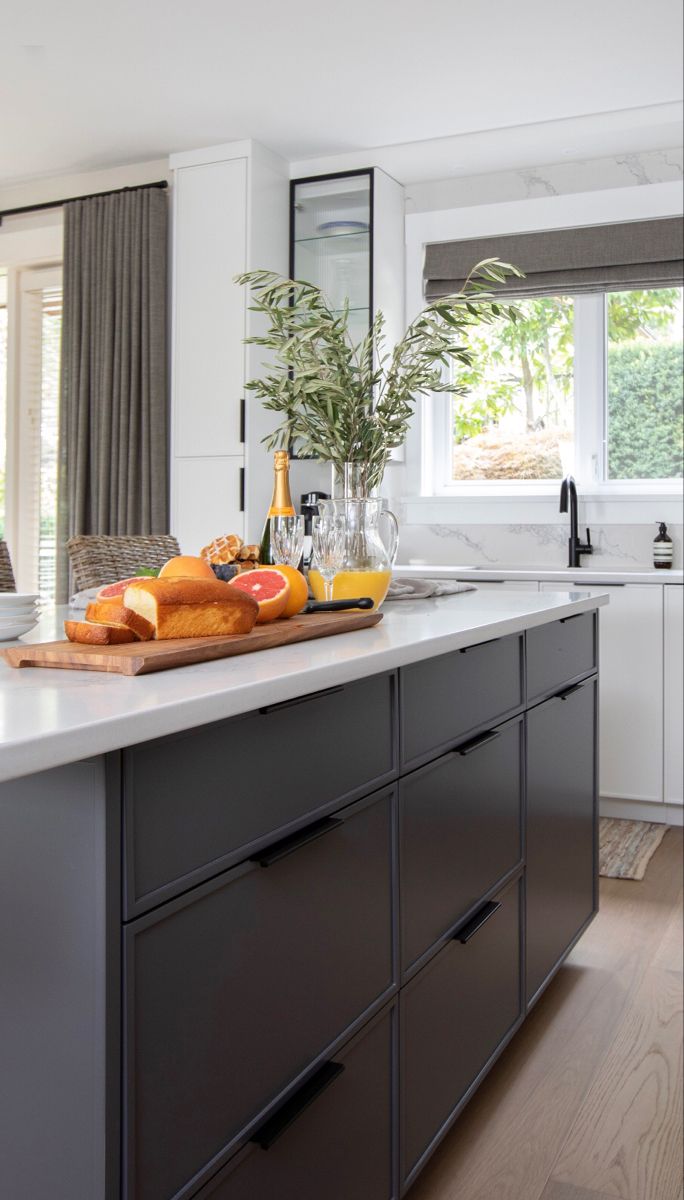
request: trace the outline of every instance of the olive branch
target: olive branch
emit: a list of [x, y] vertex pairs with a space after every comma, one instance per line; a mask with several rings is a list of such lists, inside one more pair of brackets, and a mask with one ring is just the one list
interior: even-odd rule
[[468, 332], [474, 325], [519, 319], [516, 307], [501, 303], [491, 285], [505, 285], [509, 276], [522, 277], [520, 269], [492, 258], [476, 264], [460, 292], [431, 302], [418, 316], [391, 351], [387, 348], [384, 315], [378, 310], [366, 335], [354, 345], [348, 328], [349, 304], [333, 313], [319, 288], [304, 281], [288, 279], [268, 270], [256, 270], [235, 276], [235, 282], [251, 289], [250, 311], [264, 315], [269, 325], [265, 333], [248, 337], [245, 342], [272, 350], [272, 366], [260, 377], [249, 381], [245, 387], [281, 417], [277, 430], [263, 439], [268, 449], [287, 448], [296, 441], [302, 454], [331, 462], [339, 471], [348, 462], [360, 463], [369, 490], [380, 484], [391, 451], [404, 443], [418, 397], [437, 392], [466, 395], [469, 388], [458, 381], [459, 367], [466, 371], [474, 366], [474, 355], [468, 344]]

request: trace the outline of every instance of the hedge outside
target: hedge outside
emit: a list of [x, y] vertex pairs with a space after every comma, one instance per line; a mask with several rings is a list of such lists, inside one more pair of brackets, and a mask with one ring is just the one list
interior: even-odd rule
[[608, 355], [608, 479], [658, 479], [681, 478], [683, 473], [684, 427], [682, 406], [683, 392], [683, 349], [681, 345], [649, 345], [639, 342], [609, 347]]

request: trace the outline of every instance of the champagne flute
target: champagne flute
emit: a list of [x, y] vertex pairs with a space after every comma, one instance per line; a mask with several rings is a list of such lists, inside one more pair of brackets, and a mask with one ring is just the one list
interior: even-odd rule
[[313, 517], [312, 528], [312, 542], [314, 565], [324, 581], [325, 593], [325, 601], [333, 600], [333, 580], [344, 561], [346, 542], [346, 525], [343, 518], [330, 515]]
[[271, 538], [276, 557], [276, 562], [298, 568], [302, 555], [304, 540], [304, 516], [283, 515], [270, 517], [271, 525]]

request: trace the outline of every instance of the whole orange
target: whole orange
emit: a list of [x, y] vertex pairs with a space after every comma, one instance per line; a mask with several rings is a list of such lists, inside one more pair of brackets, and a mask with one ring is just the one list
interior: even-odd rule
[[300, 613], [308, 601], [308, 583], [303, 574], [294, 567], [284, 564], [275, 564], [275, 568], [287, 578], [290, 585], [290, 593], [282, 616], [288, 618]]
[[200, 578], [217, 579], [210, 565], [203, 559], [195, 556], [179, 555], [171, 558], [163, 565], [159, 572], [159, 578]]

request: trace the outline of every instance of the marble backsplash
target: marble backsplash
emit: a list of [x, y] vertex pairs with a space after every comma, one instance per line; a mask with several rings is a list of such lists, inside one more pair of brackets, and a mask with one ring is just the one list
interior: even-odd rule
[[[398, 564], [467, 565], [514, 566], [522, 569], [539, 567], [554, 568], [567, 566], [567, 527], [561, 524], [481, 525], [415, 525], [401, 523]], [[592, 556], [582, 561], [594, 570], [603, 568], [613, 570], [647, 569], [653, 567], [652, 542], [657, 532], [656, 525], [611, 525], [592, 527], [591, 534], [594, 551]], [[684, 525], [670, 525], [668, 531], [673, 540], [674, 559], [673, 567], [681, 569]], [[584, 539], [586, 528], [582, 525], [579, 532]]]

